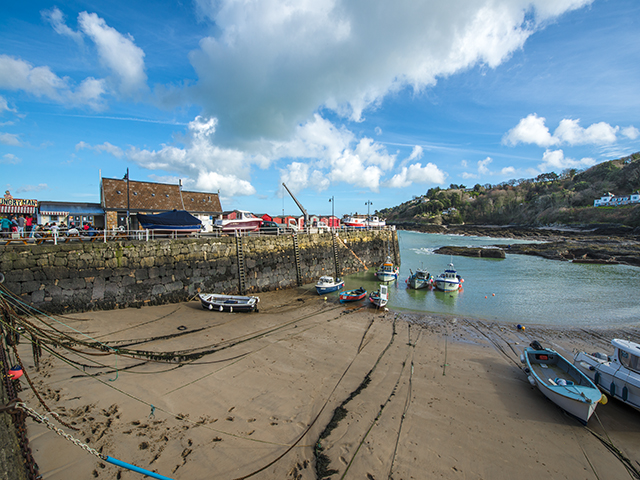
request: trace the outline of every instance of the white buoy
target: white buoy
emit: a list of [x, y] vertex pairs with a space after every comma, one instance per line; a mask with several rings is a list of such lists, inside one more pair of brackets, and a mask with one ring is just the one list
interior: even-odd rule
[[525, 357], [523, 353], [522, 355], [521, 353], [520, 358], [521, 363], [523, 363], [524, 365], [525, 361]]

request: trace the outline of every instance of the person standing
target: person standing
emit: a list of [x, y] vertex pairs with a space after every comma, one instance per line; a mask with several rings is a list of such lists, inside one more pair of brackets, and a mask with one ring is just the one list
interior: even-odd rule
[[0, 220], [0, 226], [3, 238], [4, 237], [9, 237], [10, 230], [11, 226], [11, 222], [7, 216], [6, 216], [1, 219]]
[[18, 224], [18, 232], [20, 237], [23, 237], [24, 235], [24, 230], [26, 222], [24, 216], [25, 215], [20, 215], [17, 220]]

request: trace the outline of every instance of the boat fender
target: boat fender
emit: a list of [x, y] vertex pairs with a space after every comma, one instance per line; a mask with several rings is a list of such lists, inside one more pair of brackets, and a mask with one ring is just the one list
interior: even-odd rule
[[16, 380], [22, 376], [23, 372], [22, 368], [18, 365], [16, 365], [9, 369], [8, 373], [8, 377], [12, 380]]
[[607, 395], [602, 394], [601, 399], [600, 398], [599, 403], [603, 405], [607, 404], [608, 400], [609, 399], [605, 396]]
[[521, 353], [520, 358], [521, 363], [523, 363], [524, 365], [525, 361], [525, 356], [526, 355], [522, 354]]
[[533, 376], [528, 376], [528, 380], [529, 382], [532, 386], [536, 386], [536, 381]]
[[613, 381], [610, 386], [610, 387], [609, 391], [612, 397], [615, 397], [616, 387], [615, 383]]
[[233, 311], [233, 307], [230, 307], [230, 313], [234, 312]]
[[626, 385], [622, 390], [622, 400], [626, 402], [628, 399], [628, 389]]
[[219, 312], [220, 310], [222, 313], [223, 309], [223, 308], [220, 304], [219, 308]]
[[596, 371], [594, 378], [594, 382], [597, 386], [600, 382], [600, 380], [601, 376], [599, 371]]
[[210, 311], [211, 310], [213, 309], [213, 305], [211, 304], [210, 303], [208, 307]]

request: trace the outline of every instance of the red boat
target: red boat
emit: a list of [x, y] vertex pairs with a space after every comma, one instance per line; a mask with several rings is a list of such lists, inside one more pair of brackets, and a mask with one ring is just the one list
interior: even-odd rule
[[351, 302], [363, 299], [366, 296], [367, 292], [363, 287], [354, 290], [346, 291], [340, 293], [339, 298], [340, 303]]

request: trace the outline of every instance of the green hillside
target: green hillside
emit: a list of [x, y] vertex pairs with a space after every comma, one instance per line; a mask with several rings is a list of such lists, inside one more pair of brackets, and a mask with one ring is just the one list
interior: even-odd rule
[[609, 192], [618, 195], [627, 195], [640, 190], [640, 152], [626, 157], [601, 163], [585, 170], [567, 169], [559, 175], [553, 172], [541, 174], [535, 178], [512, 180], [496, 185], [487, 184], [470, 187], [463, 185], [450, 185], [449, 189], [433, 188], [428, 190], [425, 195], [414, 198], [400, 205], [379, 211], [379, 215], [391, 224], [408, 223], [443, 224], [537, 225], [560, 224], [619, 224], [634, 227], [640, 226], [640, 204], [616, 207], [593, 207], [594, 200]]

